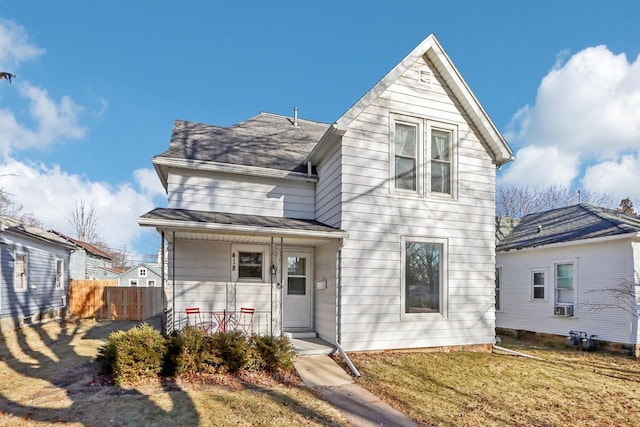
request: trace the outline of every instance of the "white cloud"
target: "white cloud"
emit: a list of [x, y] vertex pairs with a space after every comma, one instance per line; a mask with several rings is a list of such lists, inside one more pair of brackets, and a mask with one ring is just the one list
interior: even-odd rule
[[[120, 184], [115, 186], [104, 182], [92, 182], [87, 177], [66, 173], [57, 166], [49, 167], [43, 164], [28, 164], [9, 158], [0, 167], [0, 180], [3, 189], [11, 193], [15, 202], [23, 207], [25, 211], [33, 213], [35, 217], [44, 221], [46, 226], [73, 236], [74, 232], [70, 223], [70, 214], [78, 201], [83, 200], [88, 206], [94, 205], [98, 219], [99, 233], [109, 246], [115, 248], [132, 247], [135, 241], [142, 236], [144, 229], [137, 224], [137, 218], [142, 214], [152, 209], [155, 205], [153, 198], [155, 193], [148, 188], [138, 188], [129, 183]], [[137, 176], [153, 172], [141, 170], [136, 171]]]
[[0, 20], [0, 68], [5, 71], [15, 74], [16, 72], [15, 68], [19, 67], [22, 62], [33, 59], [43, 54], [45, 50], [36, 46], [30, 42], [26, 30], [21, 26], [10, 20]]
[[[631, 170], [622, 170], [628, 161], [621, 155], [628, 154], [637, 159], [640, 146], [640, 57], [630, 63], [624, 54], [614, 54], [604, 46], [586, 48], [567, 59], [565, 51], [558, 55], [556, 64], [541, 81], [534, 105], [526, 105], [515, 114], [506, 134], [512, 146], [521, 148], [516, 152], [516, 160], [504, 169], [499, 179], [503, 182], [533, 186], [563, 185], [567, 186], [583, 184], [584, 189], [602, 191], [611, 192], [615, 197], [640, 198], [640, 185], [633, 189], [632, 194], [619, 191], [621, 187], [615, 185], [614, 177], [632, 179]], [[606, 170], [610, 179], [596, 180], [591, 177]]]
[[19, 83], [19, 92], [29, 103], [29, 117], [35, 124], [33, 130], [26, 124], [20, 123], [13, 113], [7, 109], [0, 109], [0, 133], [3, 137], [0, 141], [0, 148], [3, 156], [9, 156], [13, 151], [28, 148], [43, 148], [66, 138], [77, 139], [84, 137], [87, 129], [78, 123], [79, 114], [83, 108], [74, 103], [68, 96], [64, 96], [57, 105], [50, 97], [46, 90], [33, 86], [27, 82]]
[[152, 197], [158, 196], [162, 197], [166, 197], [166, 193], [155, 170], [153, 169], [138, 169], [133, 172], [133, 175], [138, 185], [143, 192], [148, 195]]
[[638, 190], [640, 179], [640, 159], [637, 153], [631, 155], [624, 155], [614, 160], [606, 161], [596, 164], [587, 168], [582, 181], [584, 187], [598, 192], [615, 191], [617, 201], [627, 197], [634, 199], [640, 198]]

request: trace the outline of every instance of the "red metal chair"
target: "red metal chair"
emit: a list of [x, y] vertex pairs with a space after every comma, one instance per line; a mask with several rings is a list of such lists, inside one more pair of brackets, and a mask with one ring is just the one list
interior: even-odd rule
[[253, 318], [255, 310], [254, 308], [241, 307], [239, 315], [237, 320], [235, 324], [235, 330], [243, 332], [244, 334], [248, 336], [252, 334], [252, 330]]
[[204, 322], [199, 307], [189, 307], [185, 309], [187, 317], [187, 324], [204, 331], [208, 333], [210, 328], [212, 326], [210, 322]]

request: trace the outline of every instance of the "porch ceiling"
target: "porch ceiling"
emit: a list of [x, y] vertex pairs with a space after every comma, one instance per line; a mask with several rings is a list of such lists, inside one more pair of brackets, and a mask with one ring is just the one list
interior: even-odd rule
[[345, 231], [311, 220], [224, 213], [179, 209], [158, 208], [141, 216], [137, 222], [142, 226], [154, 227], [159, 231], [164, 231], [167, 239], [171, 240], [174, 232], [177, 239], [224, 241], [239, 243], [267, 243], [273, 238], [284, 238], [288, 244], [318, 245], [349, 237]]

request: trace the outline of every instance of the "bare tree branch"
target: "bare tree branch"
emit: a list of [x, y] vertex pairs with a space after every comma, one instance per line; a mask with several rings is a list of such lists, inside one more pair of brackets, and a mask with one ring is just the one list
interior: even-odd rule
[[98, 231], [98, 220], [94, 205], [87, 205], [85, 201], [82, 199], [76, 202], [75, 207], [71, 212], [70, 224], [73, 226], [76, 233], [76, 238], [82, 241], [93, 243], [97, 243], [101, 241]]

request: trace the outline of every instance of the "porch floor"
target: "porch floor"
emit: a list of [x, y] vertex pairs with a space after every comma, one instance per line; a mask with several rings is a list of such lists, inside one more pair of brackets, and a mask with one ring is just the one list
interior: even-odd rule
[[312, 355], [327, 355], [335, 353], [336, 349], [333, 345], [319, 338], [315, 337], [316, 338], [292, 338], [291, 341], [293, 345], [295, 351], [297, 355], [303, 356]]

